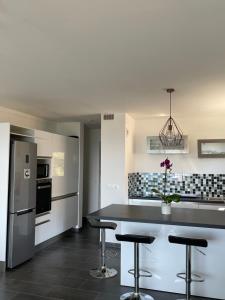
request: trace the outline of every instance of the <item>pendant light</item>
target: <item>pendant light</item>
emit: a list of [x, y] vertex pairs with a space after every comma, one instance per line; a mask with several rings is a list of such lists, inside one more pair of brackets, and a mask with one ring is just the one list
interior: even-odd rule
[[175, 89], [171, 88], [167, 88], [166, 91], [170, 96], [170, 115], [168, 119], [165, 124], [161, 130], [159, 134], [159, 138], [161, 142], [164, 147], [169, 147], [178, 146], [180, 145], [183, 138], [183, 136], [182, 132], [179, 128], [174, 119], [172, 118], [171, 113], [171, 106], [172, 108], [171, 101], [171, 96], [174, 91], [175, 93]]

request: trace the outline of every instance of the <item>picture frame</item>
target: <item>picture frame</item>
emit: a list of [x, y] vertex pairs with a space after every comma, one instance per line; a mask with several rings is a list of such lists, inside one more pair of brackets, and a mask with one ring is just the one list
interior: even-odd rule
[[225, 139], [200, 139], [197, 141], [198, 145], [198, 157], [201, 158], [225, 158]]
[[189, 153], [188, 140], [188, 136], [186, 135], [184, 135], [180, 145], [171, 147], [164, 147], [161, 142], [159, 138], [159, 136], [148, 136], [146, 137], [147, 143], [147, 153], [152, 154], [185, 154]]

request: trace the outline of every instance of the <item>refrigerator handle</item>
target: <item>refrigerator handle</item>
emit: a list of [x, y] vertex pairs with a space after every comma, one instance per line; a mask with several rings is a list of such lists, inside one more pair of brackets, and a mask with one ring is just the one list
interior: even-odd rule
[[31, 209], [27, 209], [21, 210], [16, 212], [17, 216], [25, 214], [32, 212], [33, 212], [34, 208], [29, 208]]

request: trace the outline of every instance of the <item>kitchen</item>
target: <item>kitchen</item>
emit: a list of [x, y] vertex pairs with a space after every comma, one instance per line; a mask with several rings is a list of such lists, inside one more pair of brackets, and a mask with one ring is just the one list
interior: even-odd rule
[[[224, 66], [225, 38], [224, 1], [198, 0], [98, 1], [23, 0], [19, 1], [1, 1], [0, 109], [0, 300], [52, 300], [117, 299], [174, 300], [180, 298], [206, 300], [224, 300], [225, 266], [223, 256], [225, 244], [225, 118], [225, 79]], [[166, 148], [166, 137], [179, 142]]]
[[[80, 216], [79, 207], [82, 200], [79, 195], [80, 182], [79, 177], [80, 167], [80, 158], [79, 151], [80, 145], [78, 137], [69, 137], [45, 131], [24, 128], [6, 123], [1, 123], [0, 128], [2, 135], [2, 149], [5, 149], [4, 164], [6, 168], [1, 171], [9, 174], [9, 202], [8, 204], [7, 188], [1, 195], [1, 204], [5, 203], [6, 211], [1, 211], [3, 216], [7, 216], [6, 218], [2, 218], [2, 225], [1, 229], [4, 235], [5, 244], [1, 243], [1, 269], [9, 268], [13, 268], [33, 257], [36, 249], [40, 246], [63, 233], [71, 228], [78, 229], [82, 226], [82, 213]], [[9, 218], [7, 223], [8, 215], [7, 210], [9, 210]]]
[[[140, 268], [153, 272], [153, 277], [148, 279], [144, 277], [140, 279], [140, 287], [172, 292], [181, 292], [185, 290], [185, 280], [176, 280], [176, 274], [184, 270], [185, 257], [184, 248], [177, 246], [176, 250], [170, 250], [168, 236], [172, 233], [176, 235], [191, 235], [197, 237], [206, 237], [209, 244], [207, 250], [199, 248], [193, 254], [195, 272], [200, 273], [206, 278], [204, 283], [192, 283], [192, 295], [224, 299], [223, 282], [224, 275], [221, 258], [225, 240], [223, 230], [213, 229], [213, 224], [216, 224], [216, 218], [221, 218], [221, 228], [223, 228], [225, 207], [224, 198], [224, 160], [223, 155], [207, 155], [202, 157], [199, 148], [199, 141], [217, 147], [217, 143], [221, 143], [220, 148], [224, 149], [223, 142], [222, 117], [211, 117], [209, 122], [209, 117], [201, 117], [201, 125], [197, 116], [190, 117], [176, 118], [188, 139], [186, 153], [172, 153], [166, 150], [156, 153], [149, 153], [149, 137], [157, 135], [165, 122], [165, 118], [149, 118], [141, 115], [134, 117], [127, 115], [117, 114], [112, 122], [102, 120], [102, 128], [103, 134], [102, 143], [110, 143], [110, 153], [105, 153], [105, 161], [115, 153], [113, 164], [109, 166], [113, 171], [113, 175], [103, 168], [104, 173], [102, 190], [106, 201], [99, 212], [93, 212], [91, 216], [107, 221], [116, 222], [117, 226], [116, 232], [108, 230], [106, 236], [106, 242], [117, 243], [115, 234], [143, 234], [152, 233], [156, 239], [152, 247], [141, 246]], [[179, 194], [181, 198], [179, 203], [173, 202], [170, 216], [161, 214], [162, 201], [153, 190], [158, 188], [163, 194], [165, 174], [161, 164], [167, 157], [172, 165], [171, 170], [168, 174], [166, 190], [170, 194]], [[121, 279], [121, 284], [127, 286], [134, 286], [132, 275], [127, 275], [133, 264], [133, 253], [131, 244], [122, 242]], [[195, 228], [193, 223], [187, 220], [190, 227], [186, 227], [185, 221], [190, 211], [190, 218], [197, 223], [200, 222], [202, 213], [204, 220], [213, 222], [208, 228]], [[117, 136], [118, 141], [122, 137], [126, 142], [122, 144], [110, 142], [107, 136]], [[142, 219], [142, 214], [146, 216], [145, 222]], [[177, 218], [181, 223], [172, 222]], [[119, 170], [114, 165], [121, 166]], [[151, 208], [155, 215], [151, 215]], [[211, 270], [216, 273], [210, 275]], [[124, 209], [127, 205], [131, 208]]]

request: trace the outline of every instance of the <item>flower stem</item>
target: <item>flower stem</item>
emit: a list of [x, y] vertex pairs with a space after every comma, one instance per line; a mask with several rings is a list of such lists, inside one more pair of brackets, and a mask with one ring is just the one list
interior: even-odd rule
[[163, 192], [165, 197], [166, 193], [167, 179], [167, 170], [165, 167], [164, 178], [164, 191]]

